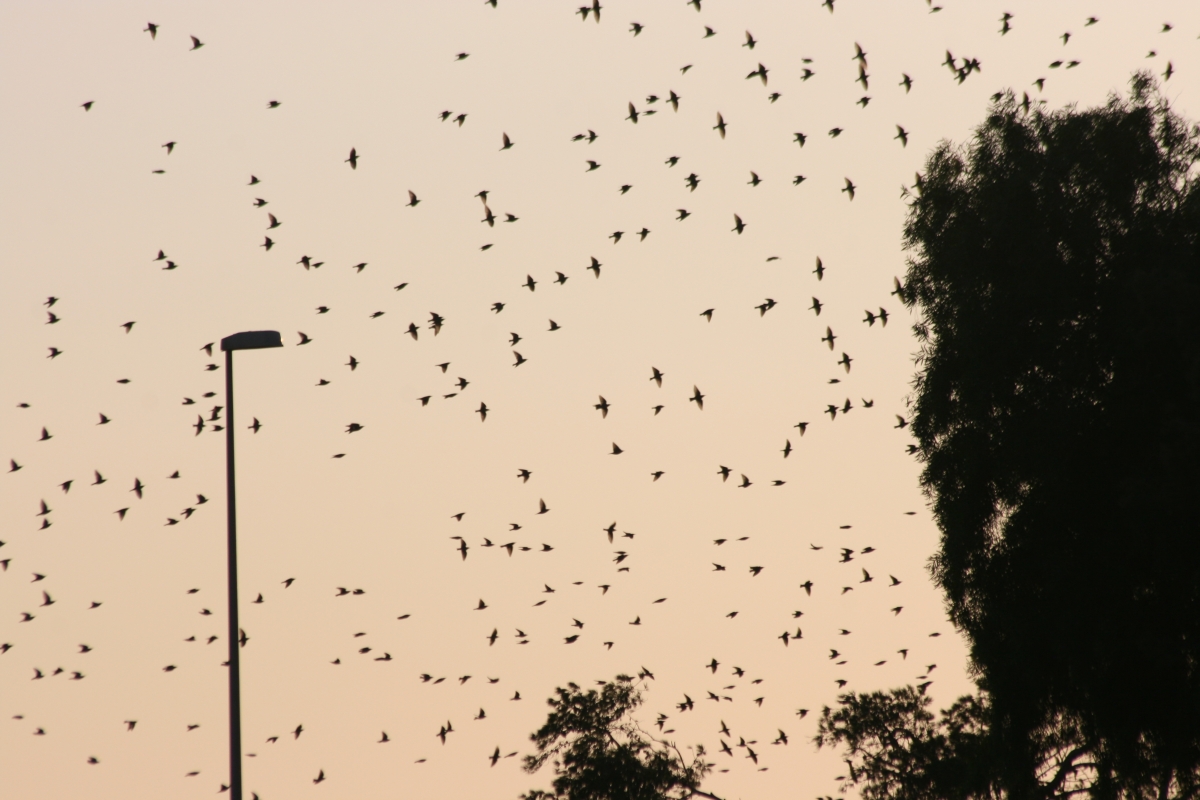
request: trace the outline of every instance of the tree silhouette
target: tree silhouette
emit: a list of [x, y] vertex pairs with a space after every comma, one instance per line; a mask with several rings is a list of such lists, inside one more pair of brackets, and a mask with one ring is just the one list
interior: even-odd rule
[[966, 148], [943, 143], [932, 153], [910, 203], [904, 242], [911, 255], [901, 298], [919, 313], [913, 430], [924, 466], [922, 480], [941, 530], [940, 549], [930, 564], [955, 624], [968, 638], [1000, 782], [1011, 797], [1045, 797], [1046, 730], [1060, 731], [1060, 743], [1080, 738], [1094, 773], [1085, 790], [1094, 797], [1194, 798], [1200, 789], [1200, 331], [1200, 199], [1195, 180], [1200, 134], [1171, 110], [1148, 74], [1135, 75], [1128, 98], [1113, 96], [1101, 108], [1045, 111], [1019, 103], [1010, 92], [997, 99]]
[[711, 771], [712, 765], [704, 761], [705, 749], [697, 745], [689, 762], [672, 743], [655, 738], [642, 729], [631, 714], [643, 701], [641, 683], [626, 675], [619, 675], [600, 690], [583, 691], [574, 682], [559, 688], [548, 702], [552, 709], [544, 726], [530, 736], [538, 751], [524, 758], [523, 769], [532, 774], [551, 761], [556, 774], [552, 793], [536, 789], [521, 796], [526, 800], [684, 800], [693, 796], [721, 799], [699, 789], [699, 782]]
[[985, 710], [974, 697], [964, 697], [951, 709], [937, 717], [927, 709], [932, 699], [912, 686], [885, 693], [859, 694], [851, 692], [840, 697], [837, 711], [824, 707], [815, 739], [818, 747], [841, 745], [846, 748], [848, 770], [845, 787], [858, 786], [863, 800], [948, 800], [952, 798], [988, 798], [996, 796], [997, 776], [991, 768], [995, 761], [986, 757], [987, 739]]

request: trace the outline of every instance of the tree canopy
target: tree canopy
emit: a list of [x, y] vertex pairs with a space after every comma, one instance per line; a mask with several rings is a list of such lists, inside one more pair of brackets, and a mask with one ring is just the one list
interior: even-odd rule
[[1100, 108], [1049, 111], [1020, 104], [1010, 92], [997, 99], [967, 147], [943, 143], [931, 154], [910, 204], [903, 240], [911, 256], [901, 299], [917, 312], [918, 349], [913, 428], [924, 467], [921, 479], [941, 531], [940, 549], [930, 564], [954, 622], [967, 636], [1004, 790], [1011, 796], [1045, 797], [1046, 731], [1071, 732], [1087, 751], [1094, 779], [1086, 790], [1095, 797], [1196, 797], [1200, 786], [1200, 327], [1200, 196], [1195, 179], [1200, 150], [1198, 130], [1172, 111], [1148, 75], [1138, 74], [1127, 97], [1113, 96]]
[[704, 761], [704, 746], [696, 746], [691, 760], [685, 758], [673, 743], [655, 738], [640, 727], [632, 714], [643, 701], [641, 682], [627, 675], [620, 675], [600, 689], [584, 691], [574, 683], [558, 688], [548, 702], [552, 709], [545, 724], [531, 736], [537, 752], [524, 758], [524, 769], [532, 774], [551, 761], [556, 774], [552, 792], [534, 790], [522, 796], [526, 800], [682, 800], [697, 795], [718, 800], [715, 796], [699, 789], [700, 782], [711, 770], [713, 765]]

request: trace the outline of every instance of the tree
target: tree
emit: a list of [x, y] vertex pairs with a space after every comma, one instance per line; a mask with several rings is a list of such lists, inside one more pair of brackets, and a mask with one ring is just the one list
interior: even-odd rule
[[[987, 694], [966, 695], [936, 716], [928, 709], [932, 701], [922, 689], [910, 687], [868, 694], [847, 693], [839, 698], [838, 709], [823, 708], [815, 741], [818, 746], [844, 746], [848, 771], [843, 788], [859, 787], [862, 800], [1000, 800], [1008, 795], [1006, 786], [1021, 782], [1005, 774], [1005, 759], [996, 752], [997, 742], [989, 725], [991, 710]], [[1077, 794], [1096, 793], [1098, 772], [1078, 728], [1068, 725], [1053, 725], [1037, 731], [1031, 748], [1042, 756], [1035, 777], [1040, 797], [1067, 800]]]
[[1077, 731], [1096, 769], [1089, 793], [1097, 797], [1196, 798], [1200, 792], [1200, 391], [1200, 196], [1196, 183], [1200, 133], [1171, 110], [1147, 73], [1131, 81], [1131, 93], [1093, 109], [1031, 110], [1007, 93], [995, 102], [967, 148], [943, 143], [931, 154], [910, 205], [903, 239], [911, 257], [901, 299], [918, 313], [919, 346], [912, 427], [942, 541], [930, 565], [955, 625], [967, 635], [1004, 788], [1011, 797], [1044, 797], [1042, 732]]
[[537, 747], [537, 753], [525, 756], [523, 768], [532, 774], [551, 761], [556, 774], [552, 792], [534, 790], [521, 796], [525, 800], [684, 800], [694, 796], [721, 799], [699, 789], [700, 782], [711, 770], [713, 765], [704, 761], [704, 746], [696, 746], [692, 760], [686, 760], [673, 743], [655, 738], [642, 729], [632, 717], [633, 712], [643, 701], [641, 683], [626, 675], [620, 675], [599, 690], [582, 691], [574, 682], [556, 689], [556, 695], [547, 701], [552, 709], [546, 723], [530, 737]]

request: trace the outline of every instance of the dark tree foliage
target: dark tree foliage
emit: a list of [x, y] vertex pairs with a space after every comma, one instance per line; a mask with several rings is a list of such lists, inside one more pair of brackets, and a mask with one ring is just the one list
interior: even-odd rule
[[[817, 746], [842, 746], [846, 751], [849, 774], [844, 777], [843, 791], [855, 786], [864, 800], [1000, 800], [1010, 796], [1006, 787], [1013, 782], [990, 728], [991, 710], [987, 694], [965, 696], [937, 715], [930, 711], [931, 700], [922, 690], [910, 687], [868, 694], [850, 693], [840, 696], [837, 710], [824, 707], [815, 739]], [[1076, 725], [1058, 724], [1032, 732], [1031, 749], [1041, 755], [1034, 777], [1039, 797], [1065, 800], [1077, 794], [1093, 794], [1099, 782], [1097, 766]]]
[[941, 144], [930, 157], [909, 211], [904, 242], [911, 255], [902, 299], [919, 313], [914, 432], [924, 466], [922, 478], [943, 537], [931, 565], [954, 622], [967, 636], [1009, 796], [1043, 797], [1041, 734], [1048, 730], [1077, 730], [1095, 767], [1094, 797], [1194, 798], [1200, 794], [1200, 228], [1200, 198], [1194, 172], [1200, 157], [1200, 133], [1169, 109], [1148, 74], [1138, 74], [1128, 98], [1112, 97], [1102, 108], [1031, 111], [1008, 94], [995, 103], [968, 147]]
[[965, 697], [938, 717], [928, 710], [932, 699], [911, 686], [882, 693], [841, 695], [837, 710], [824, 707], [815, 739], [818, 746], [844, 746], [849, 773], [845, 787], [858, 786], [863, 800], [984, 800], [998, 796], [996, 773], [988, 767], [995, 761], [989, 758], [985, 708], [973, 697]]
[[689, 762], [672, 743], [657, 739], [644, 731], [632, 717], [632, 712], [643, 702], [641, 685], [630, 676], [620, 675], [599, 690], [582, 691], [574, 682], [556, 690], [556, 696], [547, 700], [552, 709], [544, 726], [531, 736], [538, 752], [524, 757], [523, 769], [532, 774], [551, 761], [556, 774], [552, 793], [536, 789], [522, 796], [526, 800], [683, 800], [696, 795], [720, 800], [699, 789], [700, 782], [711, 770], [712, 764], [705, 762], [703, 746], [697, 746]]

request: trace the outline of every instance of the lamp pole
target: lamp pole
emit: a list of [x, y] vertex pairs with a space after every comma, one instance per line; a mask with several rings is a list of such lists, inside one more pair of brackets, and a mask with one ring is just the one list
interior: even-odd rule
[[241, 761], [240, 671], [239, 648], [240, 631], [238, 618], [235, 479], [234, 432], [233, 353], [237, 350], [283, 347], [280, 334], [275, 331], [249, 331], [231, 335], [221, 340], [221, 348], [225, 353], [226, 446], [227, 492], [228, 599], [229, 603], [228, 626], [229, 645], [230, 757], [230, 787], [232, 800], [243, 800]]

